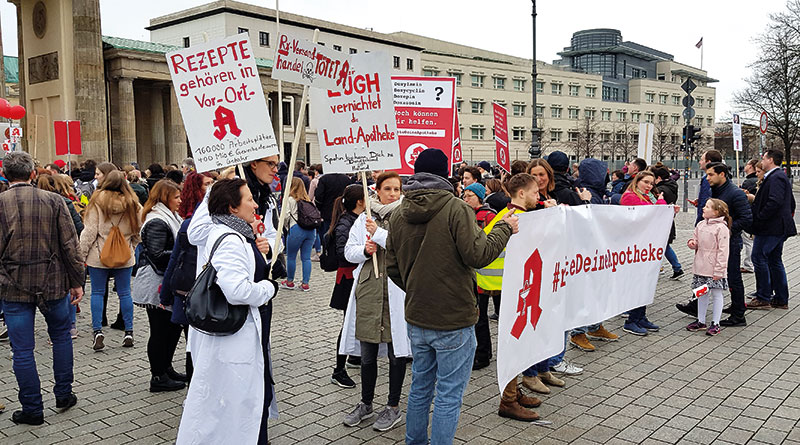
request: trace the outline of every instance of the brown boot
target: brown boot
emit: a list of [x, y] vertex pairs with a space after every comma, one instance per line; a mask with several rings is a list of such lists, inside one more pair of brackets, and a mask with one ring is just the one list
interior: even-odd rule
[[523, 386], [532, 391], [542, 394], [549, 394], [551, 391], [540, 379], [538, 376], [529, 377], [527, 376], [523, 376], [522, 381]]
[[524, 421], [531, 422], [539, 419], [540, 417], [537, 413], [523, 407], [518, 402], [509, 402], [501, 401], [498, 412], [499, 417], [509, 418], [520, 421]]
[[590, 331], [586, 333], [587, 337], [600, 340], [607, 341], [617, 341], [619, 338], [619, 336], [610, 332], [603, 325], [599, 325], [601, 326], [595, 331]]
[[550, 372], [544, 372], [539, 374], [540, 380], [547, 385], [561, 387], [565, 387], [565, 381], [560, 379], [556, 377]]
[[522, 406], [526, 408], [534, 408], [539, 407], [542, 403], [542, 401], [536, 397], [524, 395], [521, 387], [517, 387], [517, 403]]
[[586, 352], [590, 352], [595, 351], [595, 347], [589, 341], [586, 334], [581, 333], [576, 335], [571, 336], [570, 343], [581, 350]]

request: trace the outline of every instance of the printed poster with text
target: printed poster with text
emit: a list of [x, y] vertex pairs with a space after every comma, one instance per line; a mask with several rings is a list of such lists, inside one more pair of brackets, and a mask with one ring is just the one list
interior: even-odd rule
[[510, 155], [507, 120], [507, 109], [501, 105], [493, 101], [494, 128], [496, 145], [496, 160], [499, 166], [509, 173], [510, 173]]
[[435, 148], [443, 151], [451, 161], [449, 169], [452, 169], [452, 152], [454, 139], [455, 99], [455, 78], [434, 77], [393, 76], [394, 103], [398, 132], [402, 165], [397, 172], [403, 175], [410, 175], [414, 173], [414, 164], [419, 153], [429, 148]]
[[388, 55], [374, 52], [352, 55], [352, 66], [342, 92], [312, 88], [310, 104], [311, 121], [317, 129], [324, 172], [349, 173], [368, 170], [391, 170], [401, 167], [398, 140], [398, 133], [392, 101], [392, 91], [390, 59]]
[[198, 172], [204, 172], [278, 154], [277, 144], [250, 42], [247, 34], [238, 34], [224, 39], [180, 49], [166, 54], [167, 61], [182, 117]]

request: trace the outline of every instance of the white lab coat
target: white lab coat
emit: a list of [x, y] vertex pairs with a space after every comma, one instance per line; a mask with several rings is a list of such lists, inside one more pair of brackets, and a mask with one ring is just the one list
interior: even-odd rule
[[[239, 331], [230, 336], [210, 336], [190, 327], [188, 340], [194, 366], [194, 375], [187, 395], [176, 444], [221, 444], [244, 445], [257, 443], [264, 401], [264, 359], [261, 343], [261, 319], [258, 307], [268, 302], [278, 291], [270, 281], [254, 283], [255, 263], [254, 252], [243, 236], [237, 234], [224, 238], [211, 260], [217, 272], [217, 282], [231, 304], [248, 304], [250, 308], [247, 320]], [[225, 233], [236, 231], [226, 226], [212, 224], [205, 200], [196, 210], [188, 231], [189, 241], [198, 246], [198, 272], [206, 262], [215, 241]], [[273, 389], [273, 397], [269, 412], [269, 418], [277, 418], [277, 407]]]
[[[368, 259], [364, 254], [364, 248], [367, 240], [366, 219], [366, 213], [362, 213], [354, 223], [351, 228], [345, 250], [345, 258], [350, 262], [358, 265], [353, 274], [355, 281], [351, 291], [343, 326], [339, 354], [344, 355], [360, 355], [360, 341], [355, 337], [356, 327], [356, 307], [355, 292], [362, 267], [373, 267], [372, 262], [366, 263]], [[411, 357], [410, 343], [407, 334], [407, 326], [404, 314], [405, 292], [395, 285], [393, 281], [387, 277], [388, 283], [392, 345], [395, 357]], [[372, 238], [378, 245], [385, 249], [388, 235], [388, 231], [379, 226]], [[380, 344], [379, 355], [385, 356], [389, 353], [385, 344]]]

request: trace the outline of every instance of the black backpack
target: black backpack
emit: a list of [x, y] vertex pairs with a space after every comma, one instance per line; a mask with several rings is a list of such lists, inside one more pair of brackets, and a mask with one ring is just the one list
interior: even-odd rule
[[322, 246], [322, 252], [320, 255], [320, 259], [319, 264], [323, 271], [329, 272], [333, 272], [337, 270], [339, 261], [338, 260], [336, 250], [335, 233], [327, 233], [323, 235]]
[[323, 220], [319, 211], [313, 203], [303, 200], [297, 200], [297, 224], [302, 228], [308, 230], [314, 230], [321, 227]]
[[197, 255], [198, 257], [197, 247], [189, 243], [187, 233], [182, 231], [178, 233], [178, 242], [183, 246], [176, 261], [171, 276], [170, 285], [174, 293], [184, 298], [194, 284], [196, 275], [197, 263]]

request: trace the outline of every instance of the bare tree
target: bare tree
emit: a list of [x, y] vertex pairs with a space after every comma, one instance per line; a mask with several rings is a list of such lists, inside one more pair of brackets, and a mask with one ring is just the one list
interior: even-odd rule
[[667, 117], [665, 116], [659, 116], [654, 126], [655, 127], [653, 143], [653, 161], [664, 161], [669, 154], [673, 144], [672, 145], [671, 137], [674, 132], [674, 126], [667, 124]]
[[618, 127], [614, 126], [614, 155], [617, 159], [628, 160], [632, 157], [635, 151], [633, 142], [634, 132], [633, 133], [634, 127], [637, 131], [639, 126], [633, 126], [628, 122], [624, 122]]
[[574, 132], [577, 133], [577, 139], [573, 141], [569, 141], [567, 145], [572, 149], [578, 160], [593, 157], [601, 141], [598, 133], [599, 125], [593, 118], [586, 117], [576, 125]]
[[741, 112], [755, 118], [764, 110], [767, 114], [770, 124], [768, 132], [782, 142], [787, 165], [791, 162], [791, 147], [800, 135], [800, 0], [788, 0], [786, 11], [771, 15], [767, 28], [756, 40], [760, 47], [760, 55], [750, 66], [753, 75], [746, 79], [747, 87], [734, 94], [734, 103]]

